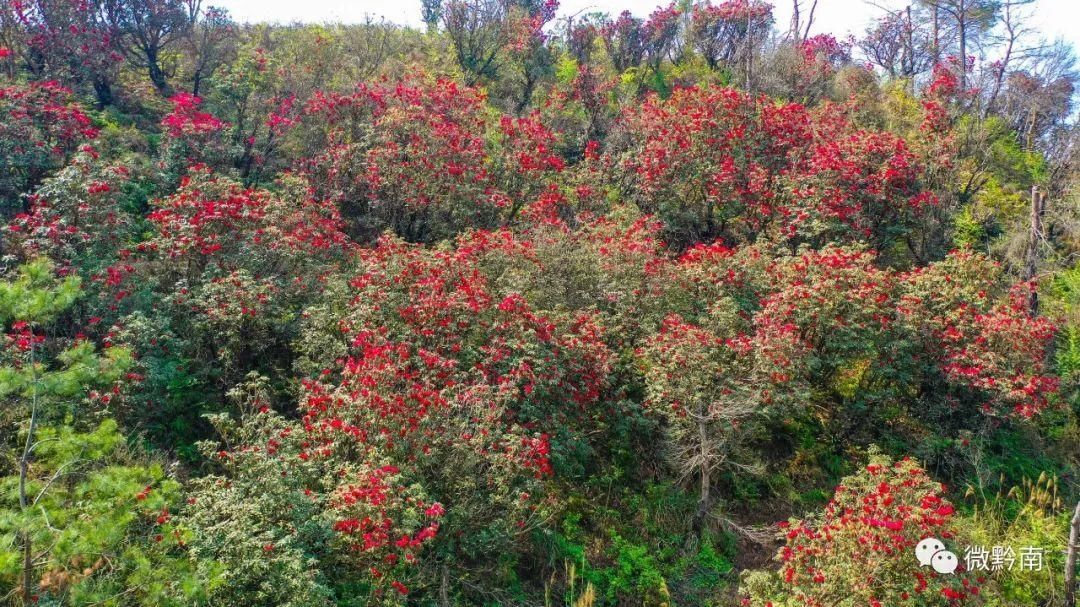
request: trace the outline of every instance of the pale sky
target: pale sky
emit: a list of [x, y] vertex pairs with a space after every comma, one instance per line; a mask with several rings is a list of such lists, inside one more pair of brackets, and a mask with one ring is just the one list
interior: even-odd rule
[[[393, 2], [373, 0], [207, 0], [206, 4], [211, 4], [228, 9], [237, 21], [256, 22], [359, 22], [366, 16], [381, 17], [399, 24], [420, 25], [420, 0], [400, 0]], [[866, 0], [819, 0], [812, 33], [829, 32], [840, 38], [849, 33], [860, 35], [874, 18], [883, 12]], [[1037, 0], [1028, 10], [1032, 16], [1031, 25], [1040, 37], [1048, 39], [1064, 38], [1080, 50], [1080, 0]], [[639, 16], [647, 16], [658, 4], [657, 0], [561, 0], [560, 15], [596, 10], [616, 14], [626, 9]], [[786, 28], [790, 22], [791, 0], [774, 0], [777, 27]], [[874, 4], [893, 7], [905, 6], [907, 0], [876, 0]], [[803, 0], [803, 6], [809, 6], [812, 0]]]

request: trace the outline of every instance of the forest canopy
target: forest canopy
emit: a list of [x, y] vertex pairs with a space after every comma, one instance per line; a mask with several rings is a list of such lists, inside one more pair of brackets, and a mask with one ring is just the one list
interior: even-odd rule
[[[916, 0], [845, 40], [813, 17], [818, 2], [795, 0], [789, 25], [763, 0], [680, 0], [646, 15], [560, 12], [557, 0], [423, 0], [421, 29], [372, 20], [355, 24], [242, 24], [199, 0], [0, 0], [0, 602], [16, 606], [592, 606], [903, 607], [1014, 606], [1076, 607], [1075, 534], [1080, 531], [1080, 221], [1075, 56], [1067, 43], [1042, 40], [1029, 24], [1035, 0]], [[921, 555], [932, 540], [934, 555], [956, 559], [951, 571]]]

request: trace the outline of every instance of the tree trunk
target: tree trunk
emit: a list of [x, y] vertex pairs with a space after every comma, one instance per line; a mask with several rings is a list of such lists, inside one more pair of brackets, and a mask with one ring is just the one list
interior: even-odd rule
[[790, 31], [790, 36], [795, 44], [799, 44], [800, 32], [800, 0], [793, 0], [792, 17]]
[[515, 114], [521, 116], [529, 106], [531, 103], [537, 81], [531, 74], [527, 68], [524, 76], [525, 82], [521, 98], [515, 108]]
[[[1022, 276], [1023, 280], [1030, 281], [1036, 277], [1038, 266], [1038, 250], [1039, 242], [1042, 237], [1042, 219], [1044, 212], [1046, 194], [1040, 191], [1038, 186], [1032, 186], [1029, 234], [1029, 242], [1026, 250], [1025, 261]], [[1037, 291], [1033, 289], [1029, 297], [1029, 309], [1032, 314], [1036, 314], [1038, 310], [1038, 296]]]
[[32, 553], [32, 542], [29, 531], [24, 531], [20, 534], [23, 545], [23, 583], [22, 596], [24, 605], [28, 605], [32, 604], [33, 588], [32, 576], [33, 572]]
[[745, 89], [747, 93], [751, 92], [752, 57], [753, 53], [753, 46], [752, 33], [750, 29], [749, 17], [748, 15], [747, 24], [747, 32], [745, 54], [746, 52], [745, 63]]
[[967, 45], [966, 36], [966, 19], [964, 15], [960, 15], [957, 21], [960, 62], [960, 84], [961, 92], [966, 91], [967, 87], [967, 60], [966, 49]]
[[710, 476], [706, 468], [703, 468], [700, 474], [699, 489], [699, 498], [697, 507], [691, 523], [691, 535], [696, 538], [700, 538], [704, 530], [706, 517], [710, 508], [711, 494], [711, 481]]
[[1076, 577], [1077, 557], [1077, 553], [1080, 548], [1080, 502], [1078, 502], [1071, 520], [1069, 542], [1066, 552], [1065, 577], [1065, 607], [1076, 607], [1077, 582]]
[[1011, 11], [1011, 5], [1007, 3], [1005, 6], [1005, 18], [1004, 20], [1005, 28], [1008, 33], [1008, 39], [1001, 63], [1000, 67], [995, 76], [992, 92], [986, 102], [983, 112], [984, 119], [989, 116], [1003, 85], [1004, 78], [1012, 57], [1013, 50], [1017, 37], [1016, 27], [1013, 20], [1013, 15]]
[[[29, 472], [30, 459], [33, 447], [37, 421], [37, 386], [36, 347], [32, 337], [30, 341], [29, 359], [32, 383], [31, 390], [31, 404], [30, 419], [23, 451], [19, 461], [19, 500], [21, 513], [24, 517], [24, 526], [26, 512], [32, 505], [28, 497], [26, 488]], [[30, 605], [33, 593], [33, 560], [31, 531], [25, 527], [20, 534], [23, 551], [23, 604]], [[34, 330], [31, 324], [31, 332]]]
[[148, 74], [152, 83], [159, 94], [166, 98], [171, 96], [171, 90], [167, 81], [167, 77], [159, 64], [156, 52], [147, 51], [146, 55], [148, 68]]
[[935, 67], [940, 63], [940, 26], [939, 9], [935, 4], [932, 8], [932, 53], [933, 63]]
[[449, 569], [447, 564], [444, 561], [441, 566], [441, 577], [439, 589], [439, 607], [450, 607], [451, 604], [449, 598], [449, 588], [450, 584], [449, 579]]
[[98, 109], [103, 109], [113, 104], [113, 95], [111, 85], [105, 77], [95, 75], [93, 85], [97, 102]]
[[913, 24], [910, 4], [906, 9], [905, 14], [906, 22], [904, 36], [904, 47], [902, 63], [902, 71], [905, 77], [909, 80], [908, 85], [910, 91], [914, 92], [915, 58], [915, 47], [913, 37]]
[[809, 38], [809, 33], [815, 19], [816, 8], [818, 4], [818, 0], [813, 0], [807, 17], [806, 24], [801, 37], [804, 40]]
[[699, 474], [699, 497], [696, 510], [691, 521], [690, 533], [687, 538], [688, 543], [701, 538], [704, 532], [706, 519], [711, 506], [711, 476], [710, 471], [711, 463], [709, 455], [709, 442], [708, 429], [703, 410], [697, 425], [699, 446], [698, 446], [701, 459]]

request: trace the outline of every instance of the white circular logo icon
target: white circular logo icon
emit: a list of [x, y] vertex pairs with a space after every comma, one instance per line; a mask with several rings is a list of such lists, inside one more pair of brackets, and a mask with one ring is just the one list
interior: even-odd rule
[[937, 572], [943, 574], [952, 574], [957, 569], [959, 564], [958, 557], [952, 552], [947, 550], [943, 542], [936, 538], [931, 537], [922, 540], [915, 547], [916, 557], [921, 567], [930, 566]]
[[933, 555], [937, 552], [945, 549], [944, 543], [934, 537], [924, 539], [917, 544], [916, 549], [916, 556], [920, 566], [928, 566], [932, 564]]
[[942, 574], [951, 574], [958, 568], [958, 559], [955, 554], [947, 550], [940, 550], [933, 555], [933, 559], [932, 566], [935, 571]]

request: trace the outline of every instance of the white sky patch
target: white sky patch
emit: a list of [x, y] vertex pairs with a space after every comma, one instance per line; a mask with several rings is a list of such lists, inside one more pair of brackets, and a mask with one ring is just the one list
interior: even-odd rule
[[[394, 2], [368, 0], [207, 0], [207, 3], [227, 8], [238, 21], [291, 23], [360, 22], [367, 17], [383, 18], [399, 24], [420, 25], [420, 0], [399, 0]], [[865, 0], [819, 0], [812, 33], [830, 33], [841, 39], [848, 34], [860, 36], [874, 19], [883, 14], [881, 9]], [[1031, 14], [1030, 26], [1036, 36], [1050, 40], [1061, 38], [1071, 42], [1074, 48], [1080, 48], [1080, 0], [1039, 0], [1024, 10]], [[562, 0], [560, 16], [586, 11], [599, 11], [614, 14], [626, 9], [643, 18], [658, 6], [656, 0]], [[774, 0], [777, 29], [785, 30], [790, 22], [791, 0]], [[903, 0], [877, 0], [877, 6], [902, 7], [908, 3]], [[805, 12], [813, 0], [803, 0]]]

